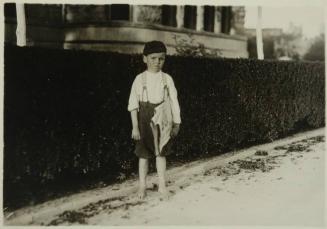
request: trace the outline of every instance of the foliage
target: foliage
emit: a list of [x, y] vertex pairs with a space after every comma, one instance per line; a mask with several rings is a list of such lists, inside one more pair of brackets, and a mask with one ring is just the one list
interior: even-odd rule
[[160, 24], [161, 22], [161, 8], [160, 6], [140, 5], [136, 7], [140, 8], [139, 9], [139, 12], [137, 20], [141, 22], [150, 23], [155, 23]]
[[324, 34], [321, 34], [321, 35], [317, 37], [303, 58], [304, 60], [315, 61], [324, 61], [325, 59], [325, 39]]
[[221, 57], [222, 53], [221, 50], [217, 49], [212, 49], [206, 48], [204, 44], [197, 41], [195, 39], [192, 34], [187, 34], [187, 38], [182, 38], [182, 36], [178, 35], [173, 35], [173, 39], [175, 40], [176, 47], [175, 47], [177, 54], [177, 55], [184, 56], [200, 57], [213, 58]]
[[[4, 146], [4, 202], [5, 206], [15, 203], [22, 204], [34, 198], [39, 197], [42, 190], [49, 190], [49, 187], [66, 187], [78, 182], [122, 179], [137, 171], [137, 159], [133, 154], [134, 144], [131, 138], [131, 123], [127, 105], [130, 89], [135, 76], [145, 68], [141, 55], [127, 55], [111, 53], [35, 48], [5, 46]], [[167, 56], [164, 71], [172, 75], [179, 95], [182, 119], [181, 131], [174, 144], [174, 152], [169, 161], [176, 162], [195, 160], [210, 155], [217, 155], [230, 150], [273, 140], [307, 128], [316, 128], [324, 125], [325, 103], [324, 65], [320, 63], [310, 63], [267, 61], [246, 59], [198, 58], [174, 56]]]

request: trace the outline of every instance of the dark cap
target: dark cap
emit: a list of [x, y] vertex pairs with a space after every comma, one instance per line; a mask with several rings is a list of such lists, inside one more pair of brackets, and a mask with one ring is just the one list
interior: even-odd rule
[[166, 53], [167, 51], [166, 47], [163, 42], [159, 41], [149, 41], [151, 42], [147, 42], [144, 47], [143, 51], [143, 55], [146, 55], [144, 56], [154, 53], [159, 53], [163, 52]]

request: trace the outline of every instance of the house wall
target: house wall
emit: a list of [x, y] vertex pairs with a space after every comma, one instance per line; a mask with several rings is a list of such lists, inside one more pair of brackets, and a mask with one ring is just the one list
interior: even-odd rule
[[152, 40], [159, 40], [167, 44], [168, 54], [177, 54], [175, 46], [182, 45], [181, 41], [193, 47], [198, 47], [199, 44], [205, 44], [206, 48], [214, 50], [220, 50], [222, 56], [227, 57], [247, 57], [246, 45], [247, 45], [246, 41], [243, 37], [222, 35], [216, 35], [201, 33], [193, 33], [190, 35], [184, 31], [173, 29], [168, 30], [160, 26], [148, 26], [124, 23], [124, 26], [118, 25], [122, 23], [116, 23], [116, 25], [111, 25], [110, 28], [106, 27], [91, 26], [83, 27], [71, 27], [65, 29], [64, 49], [73, 49], [100, 50], [104, 51], [109, 49], [116, 52], [141, 53], [145, 42]]
[[[124, 53], [141, 53], [145, 42], [152, 40], [161, 40], [167, 45], [169, 54], [178, 54], [176, 47], [183, 45], [188, 45], [192, 48], [196, 48], [202, 45], [206, 50], [217, 51], [219, 56], [228, 57], [248, 57], [247, 48], [247, 38], [243, 36], [242, 21], [244, 17], [242, 7], [231, 8], [230, 12], [234, 12], [232, 18], [222, 18], [221, 7], [214, 7], [215, 11], [214, 32], [210, 32], [204, 31], [203, 20], [203, 7], [197, 6], [197, 14], [196, 29], [187, 29], [183, 27], [184, 13], [184, 6], [172, 6], [176, 13], [176, 26], [166, 26], [162, 25], [162, 6], [156, 6], [134, 5], [129, 6], [128, 18], [123, 20], [115, 21], [111, 20], [111, 5], [34, 5], [26, 4], [25, 10], [27, 11], [27, 45], [56, 48], [94, 50], [103, 51], [112, 51]], [[5, 41], [8, 43], [16, 43], [15, 34], [16, 22], [14, 17], [6, 17], [6, 27]], [[230, 31], [226, 34], [220, 31], [221, 23], [231, 20], [226, 24], [230, 26]], [[37, 14], [41, 8], [45, 10], [42, 14]], [[237, 12], [241, 15], [236, 16]]]

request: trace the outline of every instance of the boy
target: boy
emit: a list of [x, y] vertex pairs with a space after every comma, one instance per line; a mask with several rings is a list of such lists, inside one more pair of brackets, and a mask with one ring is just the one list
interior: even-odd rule
[[167, 143], [159, 153], [155, 143], [158, 143], [157, 133], [155, 139], [153, 131], [151, 128], [151, 118], [153, 117], [155, 107], [164, 101], [164, 91], [165, 85], [168, 90], [169, 99], [171, 104], [173, 126], [171, 133], [171, 137], [174, 137], [178, 134], [181, 121], [180, 114], [180, 109], [177, 97], [177, 92], [171, 76], [161, 71], [164, 64], [167, 50], [164, 44], [159, 41], [152, 41], [145, 44], [143, 52], [143, 62], [147, 65], [147, 70], [137, 75], [133, 83], [129, 99], [128, 109], [131, 113], [132, 127], [132, 137], [136, 142], [135, 153], [139, 158], [139, 185], [138, 198], [143, 199], [146, 194], [146, 178], [148, 170], [148, 160], [155, 156], [156, 158], [156, 165], [159, 181], [159, 187], [158, 191], [162, 194], [164, 198], [167, 198], [169, 193], [166, 188], [165, 174], [166, 168], [166, 160], [165, 156], [170, 153], [170, 142]]

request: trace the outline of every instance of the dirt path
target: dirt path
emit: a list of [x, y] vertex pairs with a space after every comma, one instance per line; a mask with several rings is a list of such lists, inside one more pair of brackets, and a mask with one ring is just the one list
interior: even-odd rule
[[[254, 147], [238, 152], [204, 161], [191, 163], [169, 171], [169, 185], [171, 196], [168, 201], [161, 200], [157, 188], [155, 176], [150, 177], [146, 200], [139, 201], [134, 194], [136, 190], [136, 181], [129, 181], [122, 184], [90, 192], [81, 196], [68, 197], [37, 208], [15, 213], [7, 222], [12, 225], [23, 225], [23, 217], [32, 217], [27, 224], [38, 225], [78, 225], [82, 224], [93, 225], [267, 225], [322, 226], [324, 222], [324, 153], [325, 149], [324, 138], [324, 129], [299, 135], [272, 143]], [[62, 207], [68, 201], [76, 204], [72, 207]], [[113, 195], [114, 188], [121, 195]], [[49, 211], [57, 207], [57, 211]], [[43, 208], [43, 215], [35, 212], [41, 212]], [[88, 198], [88, 203], [84, 200]]]

